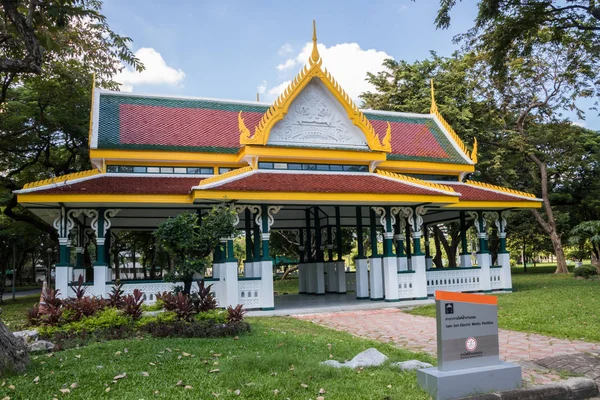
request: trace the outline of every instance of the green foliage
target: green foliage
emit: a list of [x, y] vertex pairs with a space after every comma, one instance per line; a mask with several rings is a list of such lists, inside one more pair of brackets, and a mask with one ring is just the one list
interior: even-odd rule
[[218, 310], [214, 309], [209, 311], [201, 312], [195, 315], [194, 318], [197, 321], [203, 321], [207, 320], [212, 321], [216, 323], [223, 324], [227, 322], [227, 312], [223, 310]]
[[181, 279], [189, 286], [183, 290], [188, 294], [194, 272], [204, 273], [204, 266], [208, 261], [208, 257], [219, 244], [221, 238], [228, 238], [234, 236], [236, 232], [233, 224], [235, 212], [229, 205], [221, 204], [215, 206], [200, 219], [197, 213], [183, 213], [160, 223], [154, 234], [159, 244], [172, 258], [174, 262], [174, 274], [173, 279]]
[[173, 322], [177, 320], [177, 313], [169, 311], [164, 311], [166, 312], [159, 313], [155, 316], [143, 316], [135, 322], [135, 328], [140, 329], [146, 325], [150, 323], [163, 324], [168, 324]]
[[145, 311], [155, 311], [162, 310], [164, 305], [162, 301], [161, 300], [157, 300], [154, 304], [143, 304], [142, 306], [142, 310]]
[[597, 268], [591, 265], [584, 265], [580, 267], [576, 267], [573, 271], [574, 278], [575, 277], [580, 277], [585, 279], [589, 279], [590, 278], [598, 275], [598, 271]]
[[570, 243], [582, 247], [587, 244], [591, 246], [596, 259], [596, 260], [600, 260], [600, 220], [596, 220], [594, 221], [586, 221], [582, 222], [573, 228], [570, 233]]
[[114, 329], [129, 325], [132, 323], [132, 319], [123, 314], [123, 312], [111, 307], [109, 307], [97, 313], [96, 315], [82, 318], [81, 320], [68, 323], [58, 326], [42, 326], [37, 328], [41, 336], [50, 337], [58, 332], [69, 333], [79, 333], [83, 332], [92, 333], [104, 329]]

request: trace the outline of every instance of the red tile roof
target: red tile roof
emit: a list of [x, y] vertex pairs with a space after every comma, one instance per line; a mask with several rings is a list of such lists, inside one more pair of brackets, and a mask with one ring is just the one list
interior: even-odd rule
[[134, 177], [105, 176], [87, 180], [68, 185], [63, 185], [53, 188], [39, 190], [45, 194], [148, 194], [187, 194], [191, 191], [191, 187], [196, 185], [202, 180], [197, 177], [190, 178], [186, 177]]
[[223, 184], [215, 187], [202, 190], [235, 191], [248, 191], [326, 193], [361, 193], [394, 194], [435, 195], [442, 195], [440, 192], [384, 178], [374, 174], [329, 174], [288, 173], [266, 172], [261, 171]]
[[[392, 132], [391, 141], [392, 153], [416, 157], [449, 158], [448, 154], [438, 142], [427, 125], [420, 123], [390, 122]], [[385, 132], [387, 128], [387, 121], [375, 120], [370, 121], [376, 132]]]
[[507, 193], [498, 192], [481, 188], [479, 187], [466, 184], [460, 184], [449, 182], [443, 182], [444, 185], [452, 187], [456, 192], [461, 194], [460, 201], [530, 201], [534, 202], [537, 200], [533, 198], [527, 198]]

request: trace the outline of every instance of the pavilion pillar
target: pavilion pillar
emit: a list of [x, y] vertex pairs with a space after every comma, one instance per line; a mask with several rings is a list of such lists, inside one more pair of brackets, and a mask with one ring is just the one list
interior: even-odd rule
[[[383, 277], [383, 288], [385, 300], [387, 302], [392, 302], [399, 301], [398, 273], [397, 260], [396, 256], [393, 252], [393, 248], [394, 226], [396, 221], [391, 209], [388, 205], [387, 207], [373, 207], [372, 209], [380, 216], [380, 220], [383, 226], [383, 234], [384, 238], [383, 249], [382, 267]], [[398, 210], [396, 207], [394, 211]]]
[[399, 212], [395, 229], [395, 233], [394, 238], [396, 242], [396, 246], [397, 268], [398, 272], [408, 270], [408, 265], [407, 256], [404, 250], [404, 242], [406, 238], [405, 234], [406, 228], [406, 221], [401, 212]]
[[355, 291], [357, 300], [364, 300], [369, 299], [369, 282], [368, 261], [365, 255], [364, 248], [364, 237], [362, 215], [362, 206], [356, 206], [357, 241], [358, 253], [357, 257], [355, 258], [356, 278], [356, 287]]
[[335, 263], [336, 283], [336, 289], [338, 294], [345, 294], [347, 290], [346, 280], [345, 261], [342, 257], [343, 255], [341, 222], [340, 207], [336, 205], [335, 210], [335, 217], [336, 225], [335, 230], [336, 236], [337, 260], [333, 262]]
[[370, 300], [375, 301], [380, 300], [384, 300], [383, 275], [382, 259], [378, 253], [378, 246], [377, 231], [375, 211], [373, 208], [370, 208], [370, 238], [372, 251], [370, 261], [370, 271], [369, 275], [370, 281]]
[[316, 294], [317, 289], [317, 284], [316, 265], [314, 257], [313, 245], [312, 240], [313, 240], [311, 224], [311, 211], [308, 207], [305, 211], [306, 230], [307, 228], [306, 237], [306, 261], [305, 270], [307, 286], [307, 294]]
[[[72, 278], [72, 266], [70, 262], [70, 240], [69, 238], [70, 232], [74, 225], [71, 213], [75, 210], [68, 210], [64, 207], [61, 207], [55, 217], [53, 225], [57, 231], [59, 239], [59, 259], [55, 266], [55, 289], [59, 290], [58, 294], [60, 298], [64, 298], [68, 297], [70, 293], [69, 284]], [[13, 272], [13, 280], [15, 277], [14, 270]]]
[[477, 263], [480, 268], [480, 290], [484, 292], [491, 292], [491, 273], [490, 268], [491, 260], [487, 246], [488, 244], [486, 229], [487, 223], [483, 212], [470, 212], [470, 214], [474, 219], [474, 223], [477, 231], [477, 235], [479, 243], [479, 249], [476, 255]]
[[75, 229], [76, 233], [76, 248], [75, 246], [76, 259], [75, 266], [73, 272], [73, 280], [77, 282], [81, 276], [83, 281], [86, 282], [86, 275], [84, 263], [84, 247], [85, 223]]
[[498, 264], [502, 267], [501, 278], [502, 290], [507, 291], [512, 291], [512, 280], [510, 264], [510, 255], [506, 247], [506, 229], [507, 223], [506, 219], [507, 211], [503, 211], [495, 221], [495, 223], [498, 229], [498, 235], [500, 243], [498, 255]]
[[219, 265], [219, 279], [221, 283], [223, 298], [219, 299], [220, 305], [224, 307], [235, 307], [239, 302], [238, 295], [239, 291], [238, 286], [238, 264], [234, 252], [234, 237], [230, 237], [221, 239], [221, 259]]
[[430, 236], [429, 227], [426, 225], [423, 226], [424, 236], [425, 252], [426, 270], [430, 270], [433, 266], [433, 258], [431, 255], [430, 240]]
[[319, 214], [319, 207], [314, 207], [314, 215], [315, 237], [315, 244], [317, 255], [315, 271], [316, 269], [316, 294], [321, 295], [325, 294], [325, 285], [324, 262], [324, 256], [322, 244], [322, 235]]
[[96, 252], [97, 250], [96, 261], [94, 264], [94, 296], [106, 297], [108, 293], [108, 284], [112, 283], [106, 280], [110, 269], [106, 258], [105, 259], [106, 251], [105, 247], [107, 240], [108, 234], [111, 224], [110, 218], [114, 217], [120, 210], [101, 208], [97, 210], [89, 210], [86, 215], [92, 217], [91, 226], [96, 234]]
[[251, 277], [260, 277], [260, 273], [261, 251], [261, 223], [262, 225], [260, 207], [255, 205], [252, 210], [255, 217], [253, 221], [254, 232], [253, 239], [253, 256], [251, 268]]
[[425, 255], [421, 250], [421, 243], [423, 220], [422, 216], [426, 213], [426, 209], [422, 205], [414, 209], [410, 208], [406, 208], [403, 210], [408, 219], [409, 224], [412, 226], [412, 238], [413, 252], [411, 260], [411, 266], [414, 273], [414, 294], [416, 299], [427, 299], [427, 285], [426, 268]]
[[299, 237], [299, 262], [298, 266], [299, 294], [307, 294], [307, 278], [305, 258], [306, 257], [304, 237], [304, 229], [300, 228], [298, 233]]
[[464, 211], [460, 211], [460, 229], [461, 241], [460, 264], [461, 268], [468, 268], [472, 267], [471, 254], [468, 250], [467, 231], [466, 220], [466, 216]]
[[331, 293], [337, 293], [337, 283], [338, 283], [336, 271], [336, 263], [333, 257], [333, 241], [332, 232], [333, 230], [331, 224], [328, 223], [327, 228], [327, 242], [328, 260], [326, 265], [327, 271], [327, 285], [326, 292]]

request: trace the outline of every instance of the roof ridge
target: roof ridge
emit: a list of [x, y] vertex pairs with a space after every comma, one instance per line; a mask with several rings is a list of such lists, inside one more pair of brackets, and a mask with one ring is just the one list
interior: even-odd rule
[[513, 189], [481, 182], [469, 180], [467, 180], [464, 182], [471, 185], [478, 186], [484, 188], [503, 192], [516, 195], [537, 199], [537, 197], [533, 194], [526, 192]]
[[456, 193], [452, 187], [437, 183], [430, 182], [409, 176], [391, 172], [383, 170], [377, 170], [376, 173], [381, 175], [390, 177], [399, 180], [416, 184], [433, 188], [439, 190], [449, 192]]
[[97, 169], [88, 170], [67, 174], [52, 178], [49, 178], [32, 182], [25, 184], [22, 189], [29, 189], [43, 186], [51, 184], [62, 183], [72, 179], [77, 179], [91, 176], [102, 173]]
[[203, 186], [224, 180], [244, 173], [249, 172], [254, 170], [250, 165], [245, 167], [237, 168], [222, 174], [215, 175], [211, 177], [201, 180], [197, 186], [198, 187]]

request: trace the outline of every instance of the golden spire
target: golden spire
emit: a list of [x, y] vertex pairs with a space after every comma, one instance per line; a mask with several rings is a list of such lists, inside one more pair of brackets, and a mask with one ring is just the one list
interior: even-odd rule
[[473, 148], [471, 153], [471, 157], [470, 157], [473, 162], [476, 163], [478, 162], [477, 151], [478, 153], [478, 147], [477, 138], [474, 138]]
[[434, 83], [433, 79], [430, 80], [431, 88], [431, 101], [430, 114], [435, 114], [437, 111], [437, 107], [435, 99]]
[[317, 42], [316, 26], [316, 22], [317, 21], [313, 20], [313, 35], [312, 37], [313, 47], [310, 59], [309, 58], [309, 63], [312, 67], [315, 63], [320, 63], [320, 55], [318, 51]]

